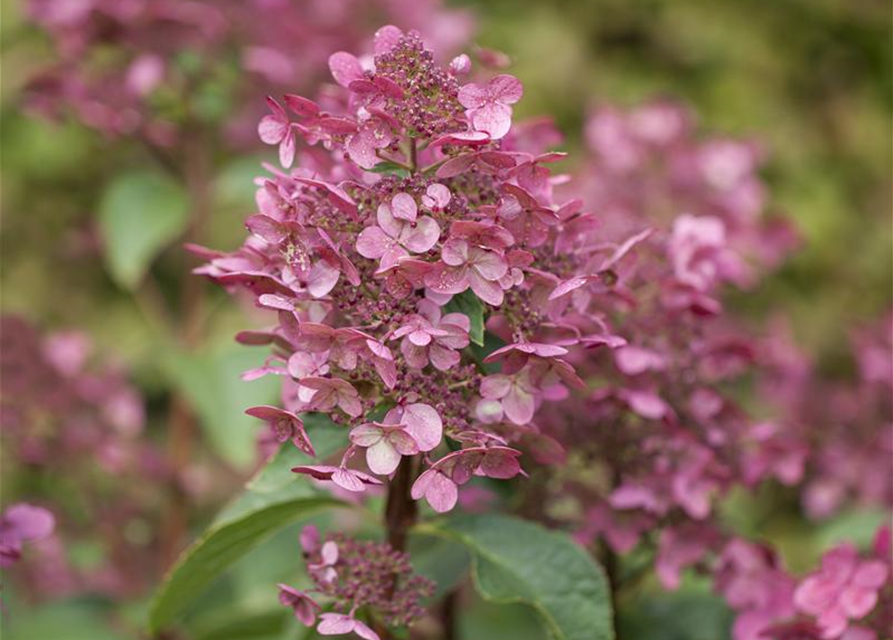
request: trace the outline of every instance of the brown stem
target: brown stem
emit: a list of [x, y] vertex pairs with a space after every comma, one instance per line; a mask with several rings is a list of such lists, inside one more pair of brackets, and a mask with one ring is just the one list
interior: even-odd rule
[[[420, 461], [419, 455], [406, 459], [401, 463], [389, 485], [385, 508], [385, 526], [387, 534], [387, 541], [394, 550], [406, 552], [408, 534], [417, 517], [417, 506], [410, 494], [412, 485], [415, 479]], [[383, 640], [390, 640], [393, 636], [384, 624], [379, 623], [374, 626], [376, 631]], [[394, 582], [391, 586], [390, 598], [396, 585], [397, 576], [394, 576]]]
[[443, 640], [457, 640], [458, 636], [458, 620], [457, 616], [459, 607], [459, 593], [457, 589], [450, 592], [445, 596], [441, 606], [440, 614], [443, 636]]
[[[183, 477], [191, 461], [197, 429], [196, 419], [189, 403], [183, 395], [173, 391], [169, 406], [167, 452], [171, 467], [170, 498], [162, 520], [161, 541], [160, 545], [162, 566], [167, 567], [174, 561], [186, 534], [188, 522], [188, 496], [182, 485]], [[191, 203], [190, 224], [184, 239], [189, 242], [201, 242], [211, 211], [210, 176], [210, 157], [202, 133], [185, 140], [185, 157], [184, 176]], [[188, 274], [183, 280], [180, 292], [180, 311], [181, 315], [179, 340], [183, 351], [192, 351], [200, 340], [203, 308], [204, 284], [202, 279]]]
[[387, 531], [388, 543], [396, 550], [405, 552], [408, 533], [415, 522], [417, 517], [417, 508], [416, 503], [410, 496], [411, 487], [414, 481], [418, 462], [418, 457], [411, 457], [399, 466], [389, 486], [385, 511], [385, 522]]

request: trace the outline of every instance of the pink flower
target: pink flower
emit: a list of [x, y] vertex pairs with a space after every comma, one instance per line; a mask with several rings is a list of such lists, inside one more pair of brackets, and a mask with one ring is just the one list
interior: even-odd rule
[[21, 556], [23, 542], [35, 541], [48, 537], [53, 531], [55, 524], [55, 519], [50, 512], [42, 508], [23, 503], [11, 505], [0, 517], [0, 567], [8, 567], [18, 561]]
[[877, 603], [879, 591], [883, 588], [889, 573], [889, 567], [881, 560], [861, 560], [853, 544], [845, 543], [829, 551], [823, 556], [820, 569], [803, 580], [795, 591], [794, 600], [797, 608], [805, 613], [815, 616], [824, 640], [839, 638], [847, 629], [850, 620], [858, 620], [870, 613]]
[[412, 196], [405, 193], [399, 193], [392, 198], [390, 206], [383, 204], [379, 206], [377, 213], [378, 226], [368, 227], [361, 232], [356, 241], [356, 248], [359, 254], [370, 259], [380, 259], [380, 270], [386, 270], [396, 265], [399, 259], [413, 253], [425, 253], [436, 244], [440, 236], [440, 229], [435, 220], [428, 216], [417, 217], [417, 206]]
[[484, 400], [479, 403], [477, 409], [477, 415], [483, 422], [499, 422], [505, 416], [513, 423], [519, 425], [526, 425], [532, 420], [535, 409], [535, 394], [537, 390], [530, 379], [529, 372], [523, 371], [514, 375], [496, 374], [485, 377], [481, 383], [480, 392]]
[[446, 371], [460, 362], [460, 355], [456, 350], [465, 348], [469, 343], [470, 320], [464, 313], [452, 313], [441, 317], [441, 308], [429, 300], [421, 300], [418, 306], [418, 313], [409, 317], [404, 325], [393, 332], [392, 339], [402, 338], [401, 350], [409, 366], [421, 369], [430, 362], [437, 370]]
[[450, 511], [458, 501], [458, 488], [455, 482], [443, 472], [436, 468], [430, 468], [421, 474], [414, 483], [411, 492], [411, 497], [415, 500], [425, 499], [436, 512], [443, 513]]
[[300, 380], [298, 395], [300, 399], [308, 404], [308, 410], [324, 412], [329, 412], [337, 406], [349, 416], [355, 418], [362, 414], [362, 405], [357, 391], [349, 382], [336, 378], [309, 377]]
[[382, 423], [365, 423], [351, 430], [350, 438], [353, 444], [366, 449], [366, 461], [373, 472], [382, 475], [389, 475], [396, 469], [402, 457], [432, 450], [439, 445], [442, 437], [442, 422], [438, 413], [427, 404], [415, 403], [402, 407], [398, 407], [388, 412]]
[[280, 603], [293, 609], [295, 617], [298, 620], [304, 625], [309, 627], [315, 625], [317, 614], [321, 608], [311, 597], [304, 592], [293, 588], [285, 584], [281, 583], [277, 585], [279, 589], [279, 599]]
[[439, 513], [450, 511], [456, 504], [458, 497], [458, 486], [464, 485], [475, 475], [501, 479], [509, 479], [523, 472], [517, 459], [522, 454], [513, 448], [501, 446], [475, 447], [453, 452], [440, 459], [418, 477], [411, 490], [411, 497], [416, 500], [425, 498], [432, 508]]
[[355, 427], [350, 434], [350, 439], [353, 444], [366, 449], [366, 462], [372, 472], [381, 475], [389, 475], [394, 472], [399, 465], [402, 456], [416, 455], [419, 451], [418, 443], [406, 432], [401, 424], [367, 423]]
[[292, 472], [308, 475], [318, 480], [331, 481], [345, 490], [353, 492], [364, 492], [366, 485], [378, 485], [383, 484], [380, 480], [366, 473], [341, 466], [317, 465], [305, 465], [292, 468]]
[[426, 194], [421, 199], [424, 206], [434, 211], [441, 211], [447, 207], [451, 200], [451, 192], [445, 185], [438, 183], [432, 183], [426, 189]]
[[474, 246], [464, 239], [451, 238], [444, 243], [441, 253], [441, 262], [437, 263], [426, 276], [425, 283], [430, 289], [438, 293], [449, 294], [459, 294], [470, 288], [483, 301], [495, 306], [501, 305], [504, 298], [504, 292], [498, 281], [508, 272], [508, 266], [504, 257], [498, 253], [478, 246]]
[[483, 131], [489, 134], [492, 139], [500, 139], [507, 134], [511, 126], [512, 109], [510, 105], [519, 101], [523, 93], [523, 87], [518, 79], [511, 75], [503, 74], [493, 78], [485, 85], [471, 83], [463, 86], [459, 92], [459, 101], [466, 109], [466, 114], [475, 130]]
[[269, 115], [263, 117], [258, 126], [258, 134], [264, 143], [272, 145], [279, 145], [279, 156], [281, 165], [286, 168], [290, 168], [294, 160], [296, 147], [293, 127], [284, 108], [272, 97], [267, 97], [267, 104], [271, 111]]
[[322, 635], [341, 635], [350, 633], [354, 633], [366, 640], [380, 640], [379, 636], [370, 628], [364, 623], [349, 615], [334, 613], [325, 613], [320, 616], [320, 622], [317, 628], [317, 632]]
[[276, 407], [263, 405], [250, 408], [246, 410], [246, 414], [267, 421], [270, 425], [277, 439], [281, 443], [291, 440], [295, 447], [310, 456], [315, 457], [316, 453], [306, 432], [302, 421], [296, 414]]

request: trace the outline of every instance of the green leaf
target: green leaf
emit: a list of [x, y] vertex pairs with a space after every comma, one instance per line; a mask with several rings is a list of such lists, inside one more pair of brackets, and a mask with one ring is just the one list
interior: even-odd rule
[[472, 291], [469, 289], [460, 294], [453, 296], [449, 303], [443, 308], [446, 313], [460, 312], [468, 316], [471, 326], [469, 335], [472, 343], [480, 346], [484, 346], [484, 308], [482, 303]]
[[380, 161], [375, 166], [368, 170], [375, 173], [399, 176], [397, 177], [405, 178], [409, 176], [409, 171], [404, 167], [392, 161]]
[[449, 538], [426, 535], [414, 535], [410, 538], [409, 553], [413, 570], [417, 573], [434, 581], [436, 586], [432, 600], [436, 600], [457, 587], [467, 575], [470, 565], [470, 555], [464, 545]]
[[188, 223], [188, 200], [182, 187], [175, 181], [162, 174], [149, 171], [141, 171], [118, 176], [106, 189], [99, 208], [99, 222], [102, 235], [107, 266], [114, 280], [124, 288], [133, 289], [137, 286], [157, 254], [184, 231]]
[[[156, 633], [169, 625], [217, 578], [238, 559], [282, 528], [321, 509], [343, 504], [316, 488], [305, 479], [289, 472], [290, 467], [300, 464], [311, 464], [313, 460], [287, 443], [248, 484], [245, 491], [220, 513], [208, 529], [182, 555], [156, 594], [149, 615], [149, 630]], [[346, 433], [319, 416], [309, 421], [308, 432], [321, 459], [330, 455], [346, 444]]]
[[547, 630], [555, 640], [609, 640], [614, 638], [609, 590], [602, 569], [586, 552], [563, 533], [550, 531], [537, 524], [508, 516], [488, 514], [464, 516], [419, 526], [417, 531], [452, 538], [464, 544], [472, 553], [475, 582], [478, 590], [485, 599], [499, 603], [524, 603], [535, 609]]
[[240, 378], [243, 372], [259, 364], [259, 353], [255, 348], [229, 343], [195, 353], [169, 352], [162, 363], [171, 385], [185, 394], [191, 406], [197, 411], [204, 434], [217, 454], [237, 468], [245, 469], [254, 459], [256, 434], [264, 427], [261, 421], [243, 413], [247, 408], [261, 404], [268, 404], [275, 400], [280, 382], [270, 376], [246, 383]]

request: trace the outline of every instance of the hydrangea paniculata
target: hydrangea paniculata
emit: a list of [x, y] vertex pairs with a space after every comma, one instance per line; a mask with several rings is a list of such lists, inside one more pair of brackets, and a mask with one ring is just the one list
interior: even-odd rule
[[[586, 260], [557, 255], [555, 246], [583, 214], [575, 204], [553, 201], [546, 156], [535, 136], [523, 137], [512, 128], [510, 105], [522, 96], [520, 81], [508, 75], [463, 85], [455, 66], [441, 67], [416, 33], [385, 26], [376, 35], [372, 58], [337, 52], [330, 57], [331, 74], [339, 88], [318, 102], [292, 94], [269, 100], [271, 111], [258, 130], [265, 142], [278, 146], [286, 171], [268, 165], [269, 175], [258, 179], [257, 212], [247, 220], [251, 235], [240, 249], [227, 254], [195, 249], [211, 260], [197, 271], [227, 287], [249, 290], [259, 306], [276, 312], [279, 323], [269, 331], [241, 334], [245, 343], [274, 345], [274, 356], [251, 376], [271, 373], [284, 376], [284, 411], [261, 406], [248, 412], [274, 424], [283, 441], [296, 436], [304, 451], [312, 451], [298, 420], [299, 412], [321, 412], [350, 429], [350, 445], [338, 464], [302, 466], [294, 470], [357, 492], [393, 473], [409, 458], [421, 457], [428, 469], [419, 475], [411, 495], [444, 512], [456, 505], [458, 488], [476, 476], [508, 479], [522, 472], [518, 461], [523, 448], [536, 449], [536, 410], [544, 401], [560, 399], [582, 382], [566, 359], [574, 347], [601, 328], [548, 297], [559, 283], [573, 276]], [[489, 374], [480, 365], [481, 323], [504, 346], [485, 356]], [[349, 460], [366, 464], [349, 469]]]

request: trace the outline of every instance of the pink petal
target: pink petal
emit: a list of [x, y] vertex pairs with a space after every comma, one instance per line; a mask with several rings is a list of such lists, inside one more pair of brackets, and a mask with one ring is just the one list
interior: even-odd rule
[[475, 109], [484, 106], [489, 97], [488, 92], [484, 86], [474, 83], [469, 83], [460, 88], [458, 95], [458, 99], [461, 105], [467, 109]]
[[359, 79], [363, 77], [363, 70], [357, 58], [349, 53], [341, 51], [331, 55], [329, 59], [329, 67], [333, 77], [337, 83], [344, 87], [348, 87], [352, 81]]
[[503, 138], [509, 131], [511, 127], [512, 108], [506, 105], [499, 103], [489, 103], [479, 108], [471, 110], [468, 114], [475, 130], [486, 132], [492, 139], [497, 140]]
[[428, 186], [426, 190], [426, 199], [422, 200], [430, 207], [436, 207], [442, 209], [448, 205], [451, 200], [451, 195], [450, 191], [445, 185], [438, 183], [433, 183]]
[[535, 409], [535, 400], [532, 394], [528, 393], [522, 389], [515, 383], [510, 391], [502, 401], [503, 408], [508, 419], [515, 424], [520, 425], [526, 425], [532, 420]]
[[517, 102], [522, 98], [523, 92], [523, 85], [516, 77], [506, 74], [502, 74], [493, 78], [488, 84], [489, 93], [492, 98], [504, 104], [513, 104]]
[[347, 634], [354, 630], [356, 621], [347, 615], [334, 613], [325, 613], [320, 616], [320, 622], [317, 628], [317, 632], [323, 635], [334, 635]]
[[411, 368], [420, 369], [425, 367], [428, 363], [428, 350], [424, 347], [418, 347], [406, 340], [401, 343], [401, 351], [405, 358], [407, 363]]
[[429, 350], [429, 355], [432, 365], [437, 369], [441, 371], [446, 371], [459, 363], [461, 358], [458, 352], [441, 346], [438, 344], [433, 344]]
[[406, 223], [396, 218], [388, 205], [383, 203], [378, 208], [376, 214], [376, 219], [380, 227], [392, 238], [398, 238], [403, 230]]
[[851, 580], [852, 584], [862, 587], [879, 589], [884, 583], [888, 574], [888, 568], [884, 562], [877, 560], [860, 562]]
[[389, 475], [394, 472], [397, 468], [402, 457], [388, 440], [383, 439], [366, 449], [366, 462], [372, 472], [381, 475]]
[[512, 383], [511, 379], [507, 376], [503, 374], [494, 374], [486, 377], [481, 381], [480, 392], [484, 398], [493, 399], [500, 399], [506, 396], [511, 389]]
[[370, 259], [379, 259], [393, 243], [392, 239], [386, 235], [380, 227], [372, 226], [364, 229], [357, 238], [356, 247], [357, 252], [364, 257]]
[[370, 628], [366, 624], [359, 620], [355, 620], [354, 625], [353, 632], [365, 640], [380, 640], [380, 637]]
[[504, 292], [500, 285], [485, 279], [481, 277], [478, 271], [471, 269], [468, 275], [468, 280], [473, 292], [483, 301], [494, 306], [500, 306], [504, 299]]
[[444, 244], [441, 250], [441, 258], [445, 264], [452, 266], [460, 266], [464, 264], [468, 261], [469, 253], [469, 246], [466, 241], [453, 238], [449, 238]]
[[348, 156], [359, 166], [364, 169], [370, 169], [374, 167], [378, 164], [379, 160], [376, 154], [376, 148], [373, 137], [364, 129], [362, 129], [351, 137], [347, 145]]
[[403, 35], [402, 30], [395, 26], [391, 25], [387, 25], [377, 30], [374, 36], [374, 51], [375, 55], [382, 55], [391, 51]]
[[287, 132], [289, 126], [288, 122], [284, 117], [281, 119], [273, 115], [266, 115], [260, 121], [258, 125], [258, 133], [261, 140], [267, 144], [279, 144], [284, 138]]
[[402, 244], [413, 253], [424, 253], [431, 249], [437, 242], [440, 236], [440, 228], [434, 219], [425, 215], [417, 221], [414, 229], [408, 225], [405, 231], [401, 236]]
[[290, 168], [294, 160], [296, 149], [295, 139], [292, 128], [289, 124], [286, 134], [279, 147], [279, 156], [281, 165], [285, 168]]
[[458, 489], [455, 483], [435, 469], [429, 469], [418, 478], [412, 489], [412, 497], [417, 500], [424, 496], [433, 509], [440, 514], [450, 511], [455, 505], [458, 499]]
[[402, 418], [406, 431], [418, 444], [420, 450], [424, 452], [431, 451], [440, 444], [442, 437], [442, 421], [440, 416], [434, 408], [426, 404], [416, 402], [405, 407]]
[[361, 424], [350, 431], [350, 441], [354, 444], [361, 447], [368, 447], [373, 445], [380, 441], [383, 437], [382, 429], [374, 424]]
[[521, 470], [520, 465], [517, 458], [520, 452], [509, 449], [501, 450], [504, 448], [493, 448], [486, 453], [481, 464], [481, 469], [486, 477], [500, 479], [509, 479], [515, 477]]
[[398, 193], [392, 198], [391, 205], [391, 212], [394, 218], [412, 222], [416, 220], [418, 208], [415, 201], [412, 196], [406, 193]]
[[330, 293], [337, 283], [340, 277], [340, 271], [324, 260], [320, 260], [312, 267], [308, 276], [307, 287], [310, 294], [315, 298], [320, 298]]
[[850, 618], [857, 619], [861, 618], [868, 614], [876, 605], [878, 598], [877, 591], [870, 589], [854, 586], [850, 586], [840, 594], [839, 603], [841, 607]]
[[464, 268], [452, 268], [438, 262], [425, 277], [425, 285], [435, 292], [443, 294], [459, 294], [466, 290], [469, 286], [468, 270]]
[[492, 251], [485, 251], [475, 248], [470, 251], [469, 256], [469, 260], [474, 270], [487, 280], [494, 281], [498, 280], [504, 276], [509, 269], [504, 257]]
[[403, 456], [409, 456], [419, 454], [419, 448], [417, 443], [409, 434], [402, 430], [397, 430], [388, 434], [388, 439], [395, 449]]
[[330, 540], [323, 544], [321, 551], [321, 557], [324, 564], [328, 565], [332, 565], [336, 563], [339, 556], [338, 547], [335, 542]]
[[313, 101], [305, 97], [293, 94], [287, 94], [282, 97], [286, 105], [291, 111], [300, 116], [310, 118], [318, 116], [320, 112], [319, 105]]

